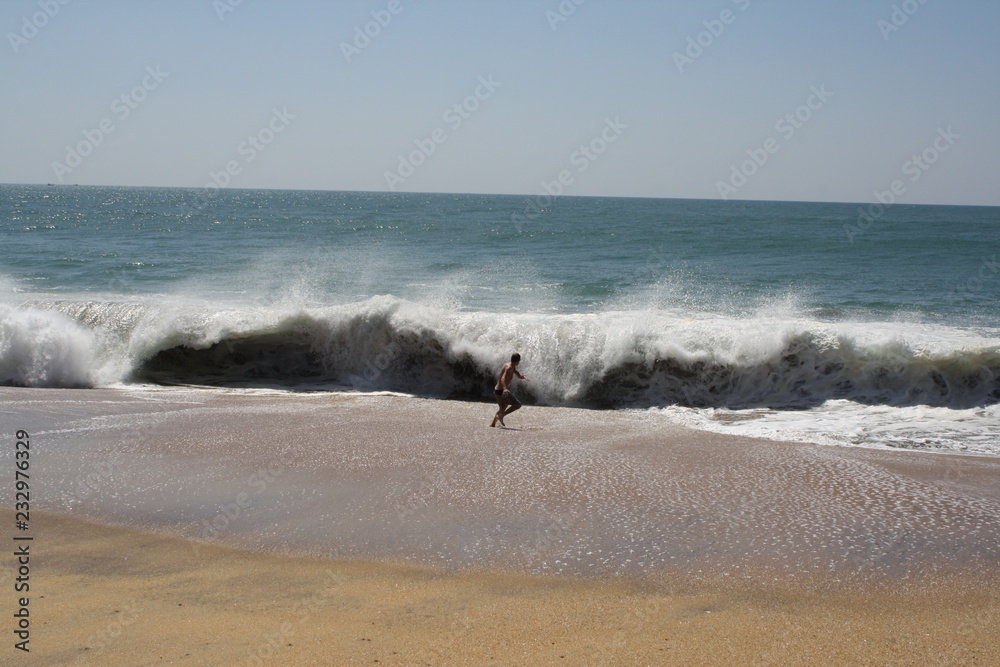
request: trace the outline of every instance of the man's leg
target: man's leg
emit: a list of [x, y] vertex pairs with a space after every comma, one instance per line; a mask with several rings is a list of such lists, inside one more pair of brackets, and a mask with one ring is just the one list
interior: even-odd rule
[[498, 397], [499, 409], [495, 415], [491, 424], [490, 425], [491, 427], [495, 427], [498, 419], [502, 427], [504, 426], [503, 417], [505, 414], [505, 409], [507, 406], [508, 400], [502, 395]]
[[[522, 407], [520, 403], [513, 395], [509, 395], [508, 400], [510, 404], [503, 413], [502, 416], [506, 416]], [[502, 417], [501, 422], [502, 424]]]

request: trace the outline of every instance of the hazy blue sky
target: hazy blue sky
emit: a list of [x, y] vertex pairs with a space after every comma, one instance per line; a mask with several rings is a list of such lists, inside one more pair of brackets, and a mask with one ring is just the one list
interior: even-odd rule
[[[254, 0], [5, 0], [0, 7], [2, 81], [0, 182], [202, 186], [212, 180], [240, 187], [536, 194], [562, 177], [564, 194], [868, 202], [895, 185], [899, 202], [1000, 205], [1000, 3], [995, 0], [680, 1], [542, 0], [385, 0], [346, 2]], [[354, 41], [367, 27], [372, 39]]]

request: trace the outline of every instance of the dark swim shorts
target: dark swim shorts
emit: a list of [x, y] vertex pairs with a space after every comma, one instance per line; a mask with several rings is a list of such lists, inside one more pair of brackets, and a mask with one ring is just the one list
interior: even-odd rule
[[[520, 402], [516, 398], [513, 393], [508, 390], [507, 400], [513, 405], [514, 404], [520, 405]], [[494, 392], [498, 399], [502, 398], [503, 390], [495, 389]]]

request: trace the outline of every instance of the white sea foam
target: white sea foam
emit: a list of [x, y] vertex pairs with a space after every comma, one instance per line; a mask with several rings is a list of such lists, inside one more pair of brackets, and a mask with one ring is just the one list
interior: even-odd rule
[[0, 383], [40, 387], [87, 386], [94, 384], [96, 376], [96, 340], [98, 334], [59, 312], [31, 309], [23, 310], [0, 304]]
[[133, 381], [230, 386], [346, 386], [365, 391], [389, 391], [428, 396], [488, 397], [496, 371], [514, 350], [522, 353], [527, 381], [516, 388], [523, 399], [556, 406], [664, 408], [700, 427], [754, 435], [846, 444], [874, 444], [999, 454], [996, 404], [1000, 398], [1000, 334], [902, 322], [819, 322], [796, 313], [794, 302], [777, 303], [742, 317], [679, 309], [640, 309], [581, 314], [468, 312], [381, 296], [336, 306], [309, 307], [292, 300], [276, 307], [154, 297], [141, 304], [100, 301], [29, 302], [0, 309], [0, 382], [31, 386], [94, 386]]
[[1000, 404], [968, 409], [916, 406], [863, 405], [847, 400], [831, 400], [820, 406], [806, 410], [732, 410], [721, 408], [692, 408], [677, 406], [652, 409], [675, 422], [700, 430], [759, 438], [831, 445], [892, 448], [981, 455], [1000, 456]]

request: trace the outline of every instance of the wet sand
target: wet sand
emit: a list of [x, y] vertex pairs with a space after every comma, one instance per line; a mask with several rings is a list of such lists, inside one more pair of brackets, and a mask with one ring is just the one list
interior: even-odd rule
[[[94, 664], [183, 663], [217, 665], [260, 656], [265, 664], [484, 664], [670, 664], [998, 663], [1000, 460], [780, 443], [694, 432], [672, 425], [658, 414], [527, 408], [507, 419], [511, 430], [489, 429], [490, 406], [395, 397], [172, 390], [1, 390], [0, 413], [9, 428], [32, 433], [33, 509], [38, 559], [33, 655], [50, 661], [91, 659]], [[0, 464], [12, 466], [11, 452], [4, 451]]]

